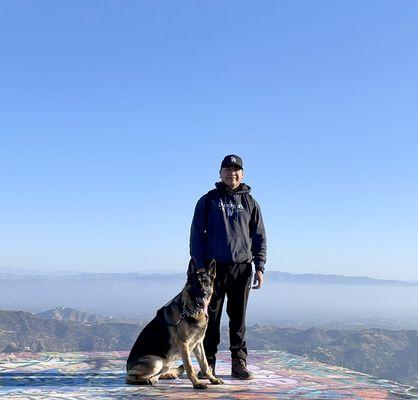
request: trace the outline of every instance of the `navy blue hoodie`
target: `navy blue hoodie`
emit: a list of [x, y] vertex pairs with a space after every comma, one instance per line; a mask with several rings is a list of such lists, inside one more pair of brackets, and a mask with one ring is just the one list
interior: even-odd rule
[[254, 261], [256, 269], [264, 270], [264, 264], [266, 260], [266, 239], [263, 221], [259, 205], [250, 194], [251, 188], [245, 184], [241, 184], [235, 191], [230, 191], [224, 183], [218, 182], [215, 189], [210, 191], [199, 199], [196, 206], [191, 227], [190, 242], [190, 255], [196, 259], [198, 265], [203, 265], [204, 261], [212, 258], [221, 263], [240, 263]]

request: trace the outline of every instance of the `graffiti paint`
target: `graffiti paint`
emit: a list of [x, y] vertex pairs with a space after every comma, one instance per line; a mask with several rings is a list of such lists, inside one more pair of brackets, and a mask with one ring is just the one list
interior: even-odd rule
[[208, 390], [201, 392], [195, 391], [190, 383], [184, 376], [174, 381], [161, 380], [155, 386], [136, 386], [126, 385], [124, 381], [127, 352], [42, 353], [36, 354], [28, 353], [0, 354], [0, 399], [33, 400], [45, 399], [88, 400], [117, 399], [132, 400], [141, 397], [149, 399], [178, 399], [185, 395], [189, 399], [237, 399], [241, 400], [280, 399], [410, 399], [418, 397], [413, 388], [338, 367], [312, 361], [286, 353], [277, 351], [251, 351], [248, 359], [250, 368], [256, 379], [249, 381], [233, 380], [230, 376], [230, 360], [227, 352], [218, 353], [217, 373], [226, 383], [221, 386], [209, 386]]

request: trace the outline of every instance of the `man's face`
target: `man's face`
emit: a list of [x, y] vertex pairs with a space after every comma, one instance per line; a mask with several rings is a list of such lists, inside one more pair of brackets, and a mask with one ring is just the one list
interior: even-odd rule
[[223, 167], [220, 171], [220, 176], [223, 183], [228, 186], [232, 190], [237, 188], [240, 184], [244, 176], [244, 173], [242, 169], [237, 166], [229, 166], [227, 167]]

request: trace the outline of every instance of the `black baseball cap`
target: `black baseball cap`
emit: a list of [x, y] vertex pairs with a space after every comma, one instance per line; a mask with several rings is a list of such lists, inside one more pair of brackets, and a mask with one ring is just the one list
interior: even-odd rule
[[243, 164], [242, 160], [239, 156], [231, 154], [232, 155], [229, 155], [225, 156], [221, 164], [221, 168], [232, 166], [236, 166], [242, 169], [243, 169]]

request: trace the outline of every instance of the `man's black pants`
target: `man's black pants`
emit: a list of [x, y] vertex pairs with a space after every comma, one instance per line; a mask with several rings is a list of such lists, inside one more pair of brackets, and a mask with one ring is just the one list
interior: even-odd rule
[[217, 352], [220, 341], [220, 325], [225, 294], [227, 297], [227, 306], [226, 311], [229, 318], [229, 328], [231, 357], [246, 360], [247, 356], [247, 350], [245, 336], [246, 329], [245, 322], [246, 311], [252, 276], [252, 267], [251, 263], [228, 264], [217, 263], [216, 268], [216, 276], [214, 286], [214, 290], [209, 307], [209, 320], [207, 329], [203, 344], [208, 361], [214, 360]]

